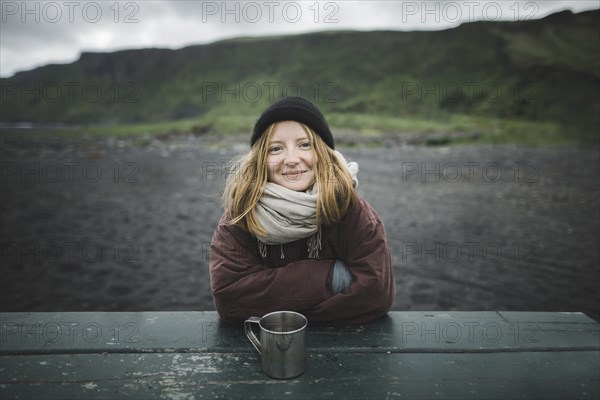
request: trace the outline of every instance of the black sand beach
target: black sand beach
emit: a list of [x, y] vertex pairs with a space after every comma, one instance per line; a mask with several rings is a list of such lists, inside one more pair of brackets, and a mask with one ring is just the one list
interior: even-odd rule
[[[2, 137], [1, 230], [1, 311], [213, 310], [207, 265], [208, 245], [221, 212], [218, 199], [226, 174], [224, 166], [232, 156], [246, 150], [246, 138], [240, 138], [240, 145], [224, 146], [205, 136], [172, 137], [136, 145], [132, 140], [32, 138]], [[583, 312], [600, 321], [600, 283], [599, 147], [456, 146], [452, 147], [398, 146], [387, 148], [353, 148], [338, 146], [345, 155], [359, 163], [359, 192], [375, 207], [386, 225], [398, 289], [394, 310], [514, 310]]]

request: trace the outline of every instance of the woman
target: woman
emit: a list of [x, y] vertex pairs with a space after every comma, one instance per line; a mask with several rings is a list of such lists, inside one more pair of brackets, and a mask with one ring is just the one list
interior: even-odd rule
[[242, 320], [250, 316], [261, 316], [274, 310], [292, 310], [306, 315], [309, 321], [345, 324], [365, 323], [388, 312], [395, 298], [395, 282], [383, 223], [375, 211], [355, 190], [358, 167], [356, 163], [348, 164], [340, 153], [334, 150], [334, 140], [324, 117], [312, 103], [302, 97], [287, 97], [273, 103], [261, 115], [254, 127], [250, 152], [236, 162], [236, 168], [228, 177], [223, 199], [225, 211], [214, 234], [210, 249], [210, 274], [214, 304], [222, 319], [230, 321]]

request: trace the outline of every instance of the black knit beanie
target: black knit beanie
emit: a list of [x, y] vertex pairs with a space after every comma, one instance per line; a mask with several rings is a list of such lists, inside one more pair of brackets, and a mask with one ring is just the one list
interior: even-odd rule
[[316, 134], [320, 136], [327, 145], [334, 150], [334, 140], [328, 125], [323, 115], [314, 104], [302, 97], [286, 97], [272, 103], [262, 114], [257, 121], [254, 127], [250, 145], [254, 145], [257, 140], [263, 135], [268, 127], [275, 122], [286, 121], [290, 120], [303, 123], [312, 129]]

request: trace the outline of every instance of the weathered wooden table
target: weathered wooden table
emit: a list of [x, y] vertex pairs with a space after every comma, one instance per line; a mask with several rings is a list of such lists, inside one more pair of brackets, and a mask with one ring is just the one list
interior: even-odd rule
[[516, 312], [394, 312], [374, 323], [357, 326], [335, 327], [309, 325], [307, 333], [307, 368], [303, 375], [290, 380], [274, 380], [261, 373], [259, 357], [245, 337], [242, 327], [222, 324], [214, 312], [66, 312], [62, 313], [1, 313], [0, 398], [86, 399], [155, 398], [171, 399], [236, 398], [306, 399], [310, 398], [489, 399], [599, 399], [600, 339], [599, 324], [581, 313]]

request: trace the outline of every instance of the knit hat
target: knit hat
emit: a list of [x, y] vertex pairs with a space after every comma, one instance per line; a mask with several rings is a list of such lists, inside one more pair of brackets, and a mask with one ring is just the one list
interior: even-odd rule
[[303, 123], [312, 129], [316, 134], [320, 136], [327, 145], [334, 150], [334, 140], [328, 125], [323, 115], [314, 104], [302, 97], [286, 97], [272, 103], [262, 114], [257, 121], [254, 127], [250, 145], [254, 145], [257, 140], [261, 137], [269, 126], [275, 122], [286, 121], [290, 120]]

